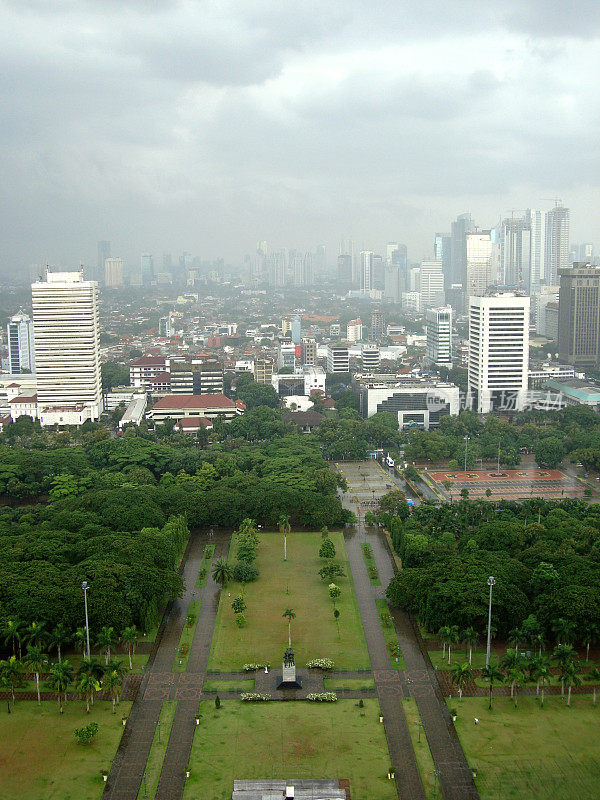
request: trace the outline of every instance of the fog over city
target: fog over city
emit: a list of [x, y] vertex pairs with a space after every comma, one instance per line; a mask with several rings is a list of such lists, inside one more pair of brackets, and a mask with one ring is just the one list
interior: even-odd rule
[[276, 246], [326, 244], [333, 261], [340, 237], [352, 237], [359, 247], [377, 249], [390, 239], [404, 241], [415, 260], [430, 255], [435, 231], [446, 230], [458, 213], [469, 211], [480, 226], [491, 226], [510, 209], [551, 208], [557, 196], [571, 209], [571, 241], [598, 240], [600, 153], [598, 149], [600, 5], [590, 0], [569, 4], [555, 0], [498, 0], [494, 5], [465, 1], [395, 2], [380, 9], [353, 0], [222, 2], [7, 0], [0, 3], [0, 135], [2, 139], [0, 272], [6, 277], [25, 272], [32, 261], [71, 265], [95, 260], [97, 241], [106, 238], [127, 261], [138, 261], [140, 252], [188, 250], [208, 258], [222, 256], [235, 266], [264, 239]]

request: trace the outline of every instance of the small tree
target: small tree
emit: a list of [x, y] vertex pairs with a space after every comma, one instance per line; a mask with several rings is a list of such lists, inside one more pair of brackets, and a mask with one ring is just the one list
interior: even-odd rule
[[489, 710], [492, 710], [492, 705], [493, 689], [494, 683], [502, 683], [504, 680], [504, 674], [495, 662], [490, 662], [490, 664], [482, 670], [482, 676], [489, 681]]
[[247, 608], [247, 604], [242, 596], [237, 596], [232, 602], [232, 608], [235, 614], [242, 614]]
[[105, 664], [109, 664], [111, 647], [115, 646], [118, 640], [118, 638], [113, 627], [111, 626], [103, 626], [97, 638], [96, 646], [104, 650]]
[[130, 671], [132, 668], [132, 660], [135, 653], [135, 646], [137, 642], [138, 635], [136, 626], [134, 625], [125, 628], [121, 635], [121, 639], [126, 645], [128, 650], [129, 664]]
[[77, 628], [73, 636], [74, 643], [77, 648], [81, 648], [82, 652], [82, 657], [85, 658], [86, 656], [86, 650], [87, 636], [85, 627]]
[[338, 638], [339, 636], [339, 621], [340, 613], [339, 609], [335, 608], [334, 607], [333, 616], [334, 614], [334, 619], [336, 623], [338, 634]]
[[219, 695], [217, 695], [215, 699], [215, 707], [216, 709], [220, 709], [221, 705], [221, 703]]
[[345, 574], [341, 565], [335, 563], [331, 563], [323, 566], [318, 572], [318, 573], [323, 580], [330, 581], [337, 577], [345, 577]]
[[459, 697], [459, 702], [462, 701], [462, 693], [467, 682], [472, 679], [472, 671], [468, 663], [464, 663], [455, 666], [452, 670], [452, 683], [457, 686]]
[[330, 559], [335, 558], [336, 554], [336, 549], [331, 539], [327, 536], [322, 542], [321, 546], [319, 550], [319, 555], [321, 558]]
[[68, 659], [64, 659], [60, 664], [55, 664], [50, 667], [47, 685], [50, 689], [56, 691], [60, 714], [63, 710], [63, 695], [65, 700], [68, 688], [73, 681], [74, 671], [72, 666]]
[[295, 618], [296, 614], [292, 608], [287, 608], [282, 615], [282, 617], [287, 618], [288, 622], [288, 645], [291, 649], [291, 620]]
[[333, 600], [334, 609], [336, 606], [336, 600], [340, 597], [341, 593], [341, 589], [335, 583], [331, 583], [328, 588], [329, 597]]
[[452, 663], [451, 662], [451, 648], [453, 644], [458, 644], [459, 640], [459, 635], [458, 626], [454, 625], [448, 628], [447, 640], [448, 646], [448, 664]]
[[60, 664], [61, 660], [61, 649], [63, 645], [68, 643], [72, 638], [68, 628], [62, 621], [53, 630], [49, 638], [49, 647], [55, 647], [57, 651], [58, 661]]
[[99, 727], [96, 722], [91, 722], [86, 726], [74, 730], [74, 734], [80, 744], [86, 745], [91, 743], [98, 731]]
[[581, 672], [580, 671], [577, 664], [573, 661], [567, 668], [564, 680], [567, 687], [567, 706], [570, 707], [571, 703], [571, 696], [572, 688], [581, 686], [582, 682]]
[[117, 670], [111, 670], [105, 674], [102, 683], [102, 688], [107, 691], [112, 702], [112, 713], [116, 714], [116, 709], [115, 705], [118, 699], [120, 691], [123, 681], [122, 677]]
[[96, 678], [89, 674], [80, 674], [77, 686], [78, 691], [79, 691], [86, 703], [86, 713], [90, 713], [90, 703], [95, 693], [100, 690], [100, 683]]
[[596, 666], [592, 666], [589, 670], [585, 676], [586, 680], [593, 683], [593, 704], [596, 705], [597, 697], [597, 684], [600, 683], [600, 669]]
[[38, 704], [39, 706], [41, 703], [40, 689], [39, 682], [39, 675], [42, 670], [47, 659], [40, 645], [28, 645], [26, 657], [26, 664], [35, 674], [37, 698]]
[[0, 661], [0, 677], [2, 684], [10, 689], [13, 706], [15, 702], [15, 688], [21, 683], [22, 677], [22, 669], [21, 664], [17, 659], [15, 655], [9, 657], [9, 659]]
[[472, 651], [473, 647], [477, 645], [478, 639], [478, 635], [476, 630], [472, 627], [468, 627], [462, 632], [461, 637], [461, 641], [465, 643], [467, 651], [468, 656], [469, 666], [471, 666], [472, 662]]
[[218, 583], [223, 588], [232, 577], [232, 568], [226, 559], [217, 559], [214, 563], [212, 569], [212, 576], [216, 583]]

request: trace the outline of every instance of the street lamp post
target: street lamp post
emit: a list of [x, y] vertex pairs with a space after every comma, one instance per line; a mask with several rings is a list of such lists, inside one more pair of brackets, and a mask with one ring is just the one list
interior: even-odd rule
[[491, 625], [492, 603], [492, 597], [493, 587], [495, 584], [495, 579], [492, 575], [488, 579], [487, 583], [490, 589], [489, 598], [488, 624], [487, 635], [486, 665], [486, 670], [489, 666], [490, 658], [491, 636]]
[[84, 593], [85, 620], [86, 628], [86, 643], [87, 659], [90, 660], [90, 650], [89, 629], [88, 614], [87, 597], [87, 593], [89, 586], [87, 581], [83, 581], [81, 587]]
[[464, 471], [464, 484], [466, 488], [467, 480], [467, 458], [468, 446], [468, 442], [470, 438], [467, 434], [464, 438], [465, 442], [465, 448]]

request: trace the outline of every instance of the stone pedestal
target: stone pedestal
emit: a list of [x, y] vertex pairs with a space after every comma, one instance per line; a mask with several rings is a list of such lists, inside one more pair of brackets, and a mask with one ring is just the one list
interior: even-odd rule
[[296, 673], [294, 654], [290, 646], [285, 652], [284, 657], [281, 676], [277, 676], [277, 689], [296, 688], [301, 688], [302, 684], [301, 679]]

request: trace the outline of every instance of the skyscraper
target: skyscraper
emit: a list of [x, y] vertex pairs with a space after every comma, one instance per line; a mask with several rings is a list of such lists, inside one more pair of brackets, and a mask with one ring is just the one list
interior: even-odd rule
[[581, 367], [597, 367], [600, 360], [600, 269], [583, 263], [575, 263], [572, 268], [560, 270], [559, 312], [558, 331], [558, 349], [560, 360]]
[[419, 289], [421, 296], [421, 311], [431, 307], [436, 307], [444, 304], [445, 300], [444, 293], [444, 277], [442, 271], [442, 261], [423, 261], [420, 268], [419, 283]]
[[530, 230], [530, 264], [528, 281], [525, 281], [525, 288], [531, 293], [535, 292], [542, 282], [544, 282], [545, 272], [545, 224], [543, 215], [541, 211], [533, 209], [527, 209], [526, 216]]
[[446, 284], [462, 284], [465, 290], [467, 262], [467, 253], [466, 234], [475, 230], [475, 226], [469, 213], [465, 213], [458, 216], [455, 222], [451, 223], [451, 248], [450, 279], [447, 279]]
[[570, 268], [569, 253], [569, 209], [564, 207], [557, 202], [556, 207], [545, 214], [545, 282], [550, 285], [556, 284], [558, 280], [559, 270]]
[[443, 366], [448, 368], [452, 368], [452, 309], [449, 305], [445, 307], [433, 308], [426, 311], [427, 341], [427, 359], [438, 366]]
[[451, 266], [452, 248], [452, 239], [450, 234], [442, 233], [436, 233], [434, 243], [434, 260], [442, 262], [442, 270], [444, 277], [445, 288], [449, 288], [453, 284]]
[[111, 254], [111, 245], [109, 240], [100, 240], [97, 245], [97, 264], [96, 271], [92, 270], [90, 276], [90, 280], [102, 281], [104, 278], [104, 265], [107, 258], [110, 258]]
[[373, 287], [373, 251], [361, 251], [360, 256], [361, 271], [360, 274], [360, 287], [362, 292], [370, 292]]
[[531, 242], [531, 234], [530, 221], [525, 217], [513, 217], [502, 220], [500, 243], [501, 249], [501, 272], [499, 276], [499, 281], [502, 285], [529, 289], [530, 280]]
[[79, 424], [87, 419], [96, 420], [102, 410], [99, 352], [98, 291], [96, 282], [85, 280], [83, 271], [48, 273], [45, 280], [32, 284], [33, 313], [36, 362], [38, 414], [42, 424]]
[[383, 337], [385, 333], [385, 317], [384, 312], [380, 309], [376, 309], [371, 312], [371, 316], [369, 334], [369, 340], [373, 342], [377, 341]]
[[7, 334], [9, 369], [9, 373], [14, 374], [30, 373], [35, 372], [34, 341], [33, 325], [30, 317], [20, 312], [10, 318], [7, 327]]
[[141, 281], [142, 285], [147, 286], [153, 283], [155, 278], [153, 256], [147, 252], [141, 255]]
[[473, 409], [479, 413], [488, 413], [494, 410], [523, 410], [527, 396], [529, 355], [529, 314], [530, 298], [512, 293], [505, 293], [483, 297], [471, 297], [469, 303], [469, 355], [468, 378], [469, 395], [473, 403]]
[[352, 283], [352, 257], [348, 254], [339, 254], [337, 261], [337, 265], [338, 271], [337, 275], [338, 281], [344, 288], [349, 287]]
[[121, 286], [123, 283], [123, 259], [119, 258], [106, 258], [104, 266], [104, 282], [106, 287], [112, 287]]
[[492, 242], [491, 231], [468, 232], [465, 236], [466, 250], [466, 273], [463, 286], [467, 303], [469, 298], [476, 296], [482, 296], [487, 292], [491, 282], [492, 254]]

